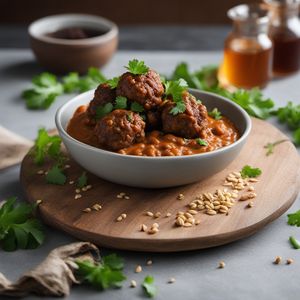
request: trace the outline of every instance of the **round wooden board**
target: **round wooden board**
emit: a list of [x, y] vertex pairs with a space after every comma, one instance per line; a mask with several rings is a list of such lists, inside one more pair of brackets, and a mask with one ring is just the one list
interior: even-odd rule
[[[277, 218], [287, 210], [295, 200], [299, 190], [300, 178], [299, 156], [293, 144], [289, 141], [279, 144], [272, 155], [266, 156], [265, 144], [287, 138], [278, 129], [263, 121], [253, 118], [253, 128], [249, 140], [236, 160], [224, 170], [216, 175], [201, 182], [181, 187], [157, 190], [137, 189], [114, 184], [103, 180], [89, 173], [88, 179], [93, 188], [82, 193], [82, 198], [74, 200], [76, 184], [61, 186], [46, 184], [44, 175], [38, 175], [37, 171], [41, 168], [35, 166], [29, 154], [23, 159], [21, 171], [21, 181], [28, 200], [32, 203], [38, 199], [44, 200], [39, 208], [42, 219], [47, 223], [85, 241], [90, 241], [102, 246], [123, 249], [143, 251], [168, 252], [189, 250], [205, 248], [225, 244], [249, 236]], [[206, 192], [213, 192], [218, 188], [224, 188], [223, 183], [226, 176], [233, 171], [239, 171], [246, 164], [261, 168], [263, 172], [258, 183], [254, 184], [257, 195], [253, 208], [246, 208], [247, 201], [239, 201], [231, 208], [228, 216], [221, 214], [210, 216], [200, 212], [195, 216], [201, 223], [197, 226], [186, 228], [174, 226], [174, 219], [176, 212], [185, 210], [188, 203], [201, 193]], [[65, 170], [69, 180], [76, 181], [84, 170], [75, 162], [70, 160], [71, 167]], [[139, 230], [141, 223], [150, 226], [155, 222], [159, 223], [160, 230], [157, 234], [151, 235]], [[100, 211], [93, 211], [87, 214], [81, 211], [87, 207], [91, 207], [94, 203], [100, 203], [104, 208]], [[145, 215], [146, 211], [161, 212], [161, 217], [154, 219]], [[130, 195], [130, 199], [119, 199], [115, 196], [121, 192]], [[120, 222], [116, 222], [116, 218], [123, 213], [127, 213], [127, 218]], [[175, 199], [180, 192], [185, 195], [184, 201]], [[164, 217], [167, 212], [173, 213], [171, 217]], [[43, 166], [46, 170], [49, 165]]]

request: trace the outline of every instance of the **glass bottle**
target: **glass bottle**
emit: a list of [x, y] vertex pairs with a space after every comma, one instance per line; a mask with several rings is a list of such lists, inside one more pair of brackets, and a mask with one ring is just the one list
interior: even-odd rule
[[264, 0], [270, 12], [270, 18], [271, 22], [270, 27], [270, 36], [273, 42], [274, 47], [273, 70], [274, 75], [283, 75], [295, 72], [300, 69], [300, 22], [298, 14], [300, 1], [298, 0]]
[[232, 8], [227, 12], [228, 16], [233, 22], [233, 30], [228, 36], [225, 41], [223, 62], [219, 72], [219, 79], [222, 85], [226, 87], [234, 86], [235, 87], [249, 89], [255, 87], [262, 87], [266, 86], [271, 76], [272, 48], [272, 43], [267, 34], [269, 21], [268, 12], [262, 5], [256, 4], [243, 4]]

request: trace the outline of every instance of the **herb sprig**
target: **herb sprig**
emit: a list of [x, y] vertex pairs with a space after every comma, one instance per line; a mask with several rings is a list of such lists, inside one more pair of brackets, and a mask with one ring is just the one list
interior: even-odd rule
[[157, 293], [157, 289], [155, 285], [154, 284], [154, 277], [149, 275], [145, 277], [143, 282], [142, 285], [143, 288], [146, 295], [150, 298], [151, 298], [155, 297]]
[[253, 178], [257, 177], [262, 174], [262, 173], [261, 169], [257, 168], [254, 168], [248, 165], [247, 165], [242, 168], [241, 173], [242, 178]]
[[19, 249], [32, 249], [36, 248], [42, 244], [45, 237], [40, 223], [37, 219], [33, 217], [33, 214], [35, 207], [31, 205], [23, 203], [16, 203], [16, 197], [11, 197], [4, 203], [0, 209], [0, 246], [6, 251], [13, 251]]
[[149, 71], [149, 67], [146, 66], [144, 62], [145, 61], [140, 61], [136, 59], [135, 59], [128, 61], [128, 66], [125, 66], [126, 69], [131, 73], [135, 75], [141, 75], [145, 74]]
[[34, 158], [34, 162], [39, 165], [43, 164], [46, 158], [49, 157], [56, 160], [61, 160], [63, 156], [61, 152], [61, 138], [57, 135], [50, 136], [46, 130], [45, 128], [40, 128], [32, 151]]
[[102, 262], [95, 264], [88, 260], [84, 261], [76, 261], [78, 268], [76, 272], [77, 277], [83, 282], [90, 284], [97, 289], [104, 290], [111, 287], [116, 288], [120, 288], [122, 285], [122, 283], [126, 278], [122, 271], [124, 267], [123, 261], [120, 257], [115, 254], [107, 256], [103, 258]]
[[216, 120], [218, 120], [222, 119], [222, 115], [220, 111], [219, 112], [218, 108], [214, 108], [212, 111], [208, 112], [208, 115]]
[[165, 92], [166, 96], [171, 96], [176, 106], [172, 108], [170, 112], [171, 114], [176, 115], [185, 111], [186, 107], [182, 97], [183, 92], [187, 90], [188, 86], [186, 81], [184, 79], [180, 78], [180, 79], [173, 81], [166, 81], [165, 84]]
[[106, 77], [101, 73], [99, 69], [91, 67], [85, 76], [80, 77], [78, 73], [72, 72], [63, 77], [61, 81], [53, 74], [45, 72], [40, 74], [36, 76], [32, 79], [32, 86], [28, 89], [24, 90], [22, 94], [22, 98], [26, 101], [26, 105], [28, 109], [48, 109], [52, 105], [56, 98], [64, 93], [73, 93], [84, 92], [97, 87], [99, 84], [107, 81]]
[[275, 142], [271, 143], [267, 143], [264, 147], [267, 151], [266, 152], [266, 156], [268, 156], [274, 153], [274, 148], [278, 145], [289, 140], [285, 139], [282, 139], [284, 140], [279, 140]]
[[288, 214], [288, 224], [292, 226], [295, 226], [300, 227], [300, 210], [299, 210], [294, 213]]

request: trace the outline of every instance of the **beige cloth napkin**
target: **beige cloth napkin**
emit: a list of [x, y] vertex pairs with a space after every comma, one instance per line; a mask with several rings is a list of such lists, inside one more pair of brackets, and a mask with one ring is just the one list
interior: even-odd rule
[[14, 133], [1, 126], [0, 127], [0, 170], [14, 165], [20, 163], [29, 150], [33, 146], [33, 142]]
[[99, 249], [93, 244], [86, 242], [78, 242], [59, 247], [51, 251], [45, 259], [36, 267], [22, 275], [17, 282], [14, 283], [9, 280], [1, 273], [0, 274], [0, 299], [3, 299], [1, 295], [19, 297], [23, 297], [31, 294], [35, 294], [38, 296], [53, 296], [60, 297], [69, 295], [71, 284], [79, 284], [74, 275], [74, 270], [76, 270], [76, 265], [74, 260], [89, 260], [92, 262], [98, 262], [100, 259]]

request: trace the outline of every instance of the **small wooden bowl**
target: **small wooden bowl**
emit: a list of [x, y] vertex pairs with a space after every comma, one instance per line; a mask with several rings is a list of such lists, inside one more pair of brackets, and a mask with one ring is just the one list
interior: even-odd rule
[[[28, 30], [30, 38], [31, 47], [39, 63], [48, 70], [57, 73], [64, 73], [74, 71], [81, 73], [85, 73], [89, 67], [101, 67], [108, 62], [116, 50], [118, 43], [118, 28], [116, 24], [104, 18], [96, 16], [80, 14], [63, 14], [45, 17], [34, 22], [30, 25]], [[66, 39], [54, 37], [47, 35], [61, 29], [70, 27], [85, 28], [93, 30], [105, 31], [105, 33], [98, 36], [81, 39]]]

